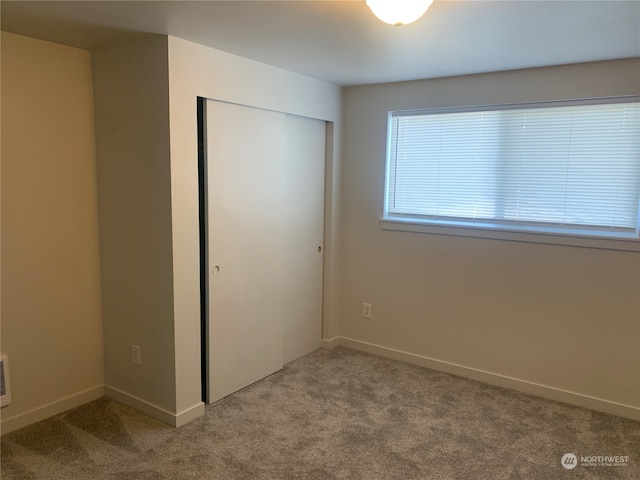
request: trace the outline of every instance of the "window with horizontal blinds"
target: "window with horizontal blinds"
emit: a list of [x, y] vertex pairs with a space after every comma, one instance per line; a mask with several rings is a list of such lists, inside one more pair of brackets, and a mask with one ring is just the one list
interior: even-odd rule
[[446, 225], [471, 226], [522, 231], [633, 238], [638, 238], [640, 191], [640, 105], [638, 98], [600, 100], [594, 103], [574, 102], [497, 106], [468, 109], [392, 112], [389, 117], [388, 159], [386, 177], [385, 219]]

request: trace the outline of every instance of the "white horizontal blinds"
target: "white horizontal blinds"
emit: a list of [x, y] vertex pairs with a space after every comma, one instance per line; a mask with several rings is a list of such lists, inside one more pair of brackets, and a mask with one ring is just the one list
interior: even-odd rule
[[529, 226], [552, 230], [603, 230], [635, 232], [638, 220], [638, 201], [640, 194], [640, 103], [627, 103], [565, 106], [427, 114], [393, 114], [390, 133], [387, 206], [387, 216], [408, 216], [426, 219]]
[[415, 115], [394, 117], [391, 135], [390, 168], [394, 177], [390, 185], [388, 212], [398, 214], [479, 218], [493, 218], [495, 207], [496, 173], [500, 148], [498, 112], [467, 112], [442, 115]]
[[519, 222], [537, 222], [563, 225], [635, 230], [638, 217], [639, 173], [640, 103], [576, 106], [503, 111], [503, 130], [502, 135], [504, 151], [499, 194], [504, 200], [504, 210], [496, 213], [496, 217]]

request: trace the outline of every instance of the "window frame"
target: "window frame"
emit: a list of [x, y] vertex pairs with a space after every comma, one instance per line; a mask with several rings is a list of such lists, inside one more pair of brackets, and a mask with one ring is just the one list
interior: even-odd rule
[[624, 236], [609, 236], [606, 230], [601, 234], [593, 230], [582, 230], [578, 227], [567, 231], [547, 231], [542, 227], [516, 225], [497, 219], [489, 219], [475, 223], [461, 222], [452, 217], [428, 219], [410, 215], [388, 215], [390, 183], [392, 137], [393, 119], [398, 116], [411, 115], [460, 113], [505, 110], [626, 103], [640, 102], [640, 95], [626, 95], [622, 96], [534, 102], [478, 105], [396, 110], [388, 111], [385, 157], [383, 214], [379, 221], [380, 227], [385, 230], [470, 237], [593, 248], [640, 252], [640, 205], [635, 233]]

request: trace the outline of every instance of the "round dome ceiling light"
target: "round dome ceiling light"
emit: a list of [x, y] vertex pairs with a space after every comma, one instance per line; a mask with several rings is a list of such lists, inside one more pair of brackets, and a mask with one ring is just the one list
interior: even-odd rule
[[421, 18], [432, 4], [434, 0], [368, 0], [365, 2], [377, 18], [384, 22], [394, 26], [401, 26], [409, 24]]

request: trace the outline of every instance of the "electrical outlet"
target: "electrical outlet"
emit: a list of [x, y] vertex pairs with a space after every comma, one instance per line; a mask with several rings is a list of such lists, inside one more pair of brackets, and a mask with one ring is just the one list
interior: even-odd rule
[[140, 347], [136, 345], [132, 345], [132, 363], [136, 365], [141, 365], [141, 351]]
[[363, 303], [362, 308], [362, 316], [365, 318], [371, 319], [372, 317], [372, 305], [368, 303]]

